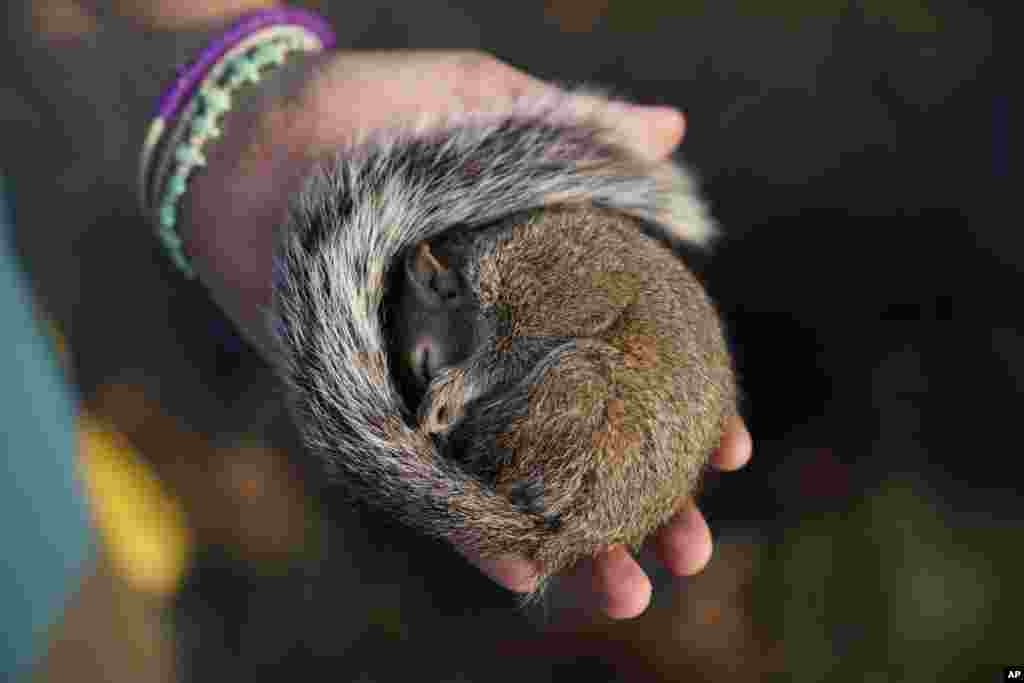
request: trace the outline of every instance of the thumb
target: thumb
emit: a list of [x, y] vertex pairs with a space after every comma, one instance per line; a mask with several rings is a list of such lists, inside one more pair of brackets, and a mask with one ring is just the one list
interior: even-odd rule
[[666, 159], [681, 142], [685, 131], [685, 119], [682, 113], [675, 108], [658, 106], [652, 107], [625, 104], [621, 105], [623, 114], [618, 128], [623, 135], [626, 143], [651, 162]]

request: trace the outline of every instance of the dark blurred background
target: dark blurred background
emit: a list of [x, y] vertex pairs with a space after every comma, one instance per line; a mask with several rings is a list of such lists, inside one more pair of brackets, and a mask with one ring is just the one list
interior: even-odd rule
[[2, 160], [18, 205], [18, 251], [47, 313], [64, 332], [83, 404], [127, 438], [186, 508], [194, 537], [180, 588], [164, 593], [179, 671], [191, 675], [291, 675], [303, 680], [553, 680], [572, 674], [608, 681], [758, 680], [835, 681], [995, 680], [1002, 666], [1021, 661], [1021, 512], [1014, 424], [1024, 369], [1024, 332], [1018, 314], [1020, 236], [1003, 200], [1008, 184], [1008, 88], [994, 61], [995, 17], [978, 3], [914, 0], [817, 1], [558, 0], [510, 2], [307, 3], [331, 17], [343, 48], [479, 48], [544, 79], [609, 85], [617, 95], [684, 109], [689, 129], [680, 154], [698, 170], [726, 237], [708, 262], [696, 264], [723, 312], [739, 365], [755, 458], [742, 472], [711, 477], [701, 504], [716, 538], [716, 554], [702, 576], [673, 580], [644, 558], [657, 586], [653, 606], [629, 624], [593, 618], [522, 618], [510, 598], [447, 551], [369, 514], [323, 506], [297, 466], [294, 438], [267, 367], [236, 335], [199, 286], [179, 281], [130, 210], [90, 199], [89, 159], [75, 159], [75, 142], [52, 135], [54, 113], [25, 95], [28, 65], [5, 80]]

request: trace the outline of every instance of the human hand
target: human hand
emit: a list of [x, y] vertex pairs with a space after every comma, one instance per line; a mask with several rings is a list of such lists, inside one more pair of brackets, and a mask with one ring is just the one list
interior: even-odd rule
[[[264, 84], [243, 106], [227, 113], [223, 137], [207, 151], [208, 167], [194, 178], [182, 207], [185, 220], [180, 230], [193, 266], [217, 302], [259, 349], [269, 349], [263, 313], [271, 302], [271, 265], [275, 228], [282, 223], [289, 202], [319, 158], [374, 131], [442, 119], [466, 111], [499, 110], [510, 101], [521, 96], [539, 96], [556, 89], [483, 53], [467, 51], [364, 51], [329, 53], [304, 70], [289, 70], [289, 75]], [[684, 117], [673, 108], [614, 105], [600, 108], [605, 122], [620, 134], [622, 142], [644, 158], [665, 159], [683, 138]], [[597, 98], [577, 97], [574, 101], [583, 113], [599, 107]]]
[[[497, 110], [516, 97], [544, 94], [554, 88], [484, 54], [472, 52], [402, 52], [341, 52], [326, 56], [292, 84], [271, 89], [241, 112], [232, 112], [224, 126], [226, 134], [210, 152], [208, 171], [197, 177], [185, 203], [186, 220], [182, 230], [195, 269], [222, 307], [260, 348], [269, 349], [261, 316], [271, 297], [271, 260], [275, 227], [281, 223], [289, 201], [317, 158], [372, 131], [438, 119], [470, 110]], [[623, 548], [615, 548], [596, 559], [582, 562], [569, 577], [568, 585], [582, 603], [616, 618], [630, 618], [642, 612], [650, 601], [651, 581]], [[666, 158], [681, 141], [685, 121], [674, 109], [615, 105], [603, 109], [607, 122], [636, 153], [653, 161]], [[706, 565], [711, 553], [711, 537], [703, 517], [692, 502], [652, 539], [660, 560], [677, 575], [694, 574]], [[500, 585], [517, 592], [533, 588], [535, 569], [523, 558], [466, 558]], [[729, 427], [711, 464], [722, 470], [738, 469], [750, 458], [751, 440], [741, 420], [736, 419]], [[598, 100], [578, 97], [581, 112], [598, 106]]]

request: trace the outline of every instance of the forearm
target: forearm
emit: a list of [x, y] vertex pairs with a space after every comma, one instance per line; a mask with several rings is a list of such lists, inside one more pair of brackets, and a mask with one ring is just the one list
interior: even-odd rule
[[[212, 9], [195, 2], [181, 10], [166, 3], [77, 3], [63, 2], [10, 3], [6, 10], [10, 36], [5, 61], [10, 67], [5, 84], [31, 105], [38, 117], [37, 132], [62, 139], [59, 148], [68, 156], [67, 164], [88, 160], [90, 171], [103, 185], [121, 192], [134, 186], [138, 152], [153, 105], [177, 65], [195, 55], [208, 40], [245, 9], [268, 2], [215, 3]], [[53, 160], [60, 167], [67, 167], [58, 159]]]
[[[232, 15], [205, 27], [173, 30], [145, 28], [126, 18], [100, 14], [84, 32], [80, 21], [63, 22], [74, 30], [44, 32], [28, 7], [6, 6], [0, 13], [9, 19], [13, 41], [0, 48], [7, 64], [18, 68], [0, 75], [0, 87], [6, 87], [28, 106], [7, 108], [11, 125], [0, 128], [0, 146], [6, 150], [4, 162], [24, 208], [16, 237], [19, 253], [30, 267], [51, 312], [66, 320], [72, 314], [77, 287], [67, 290], [95, 255], [118, 253], [156, 245], [136, 206], [139, 155], [156, 100], [179, 63], [192, 58], [236, 16]], [[281, 68], [270, 70], [258, 86], [241, 89], [221, 125], [225, 135], [205, 150], [208, 166], [194, 175], [182, 203], [178, 230], [200, 277], [218, 303], [248, 336], [262, 329], [259, 307], [267, 304], [272, 232], [280, 210], [302, 173], [303, 163], [292, 162], [305, 156], [303, 137], [289, 136], [292, 102], [319, 58], [295, 55]], [[108, 216], [136, 217], [137, 232], [130, 236], [105, 234], [117, 221], [106, 220]]]

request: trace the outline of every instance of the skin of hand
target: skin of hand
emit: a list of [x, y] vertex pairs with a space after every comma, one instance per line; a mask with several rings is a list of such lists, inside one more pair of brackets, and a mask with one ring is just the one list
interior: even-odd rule
[[[483, 53], [455, 51], [340, 52], [326, 54], [254, 94], [241, 109], [229, 113], [223, 126], [225, 134], [209, 151], [207, 169], [194, 178], [184, 203], [181, 232], [196, 271], [217, 302], [259, 349], [270, 348], [262, 319], [271, 299], [271, 258], [275, 235], [289, 200], [319, 156], [370, 131], [479, 108], [499, 108], [514, 97], [542, 93], [553, 87]], [[649, 604], [652, 587], [645, 573], [623, 547], [611, 547], [603, 556], [580, 563], [563, 582], [579, 604], [617, 619], [637, 617]], [[677, 576], [699, 573], [711, 558], [712, 544], [709, 528], [693, 501], [650, 540], [657, 557]], [[615, 105], [611, 111], [623, 140], [637, 152], [653, 160], [666, 158], [682, 140], [685, 119], [674, 108]], [[499, 584], [515, 592], [532, 588], [534, 568], [523, 558], [466, 558]], [[729, 471], [744, 466], [752, 454], [752, 440], [742, 420], [737, 418], [729, 425], [711, 462], [718, 470]], [[597, 104], [580, 97], [579, 106], [584, 110]]]

